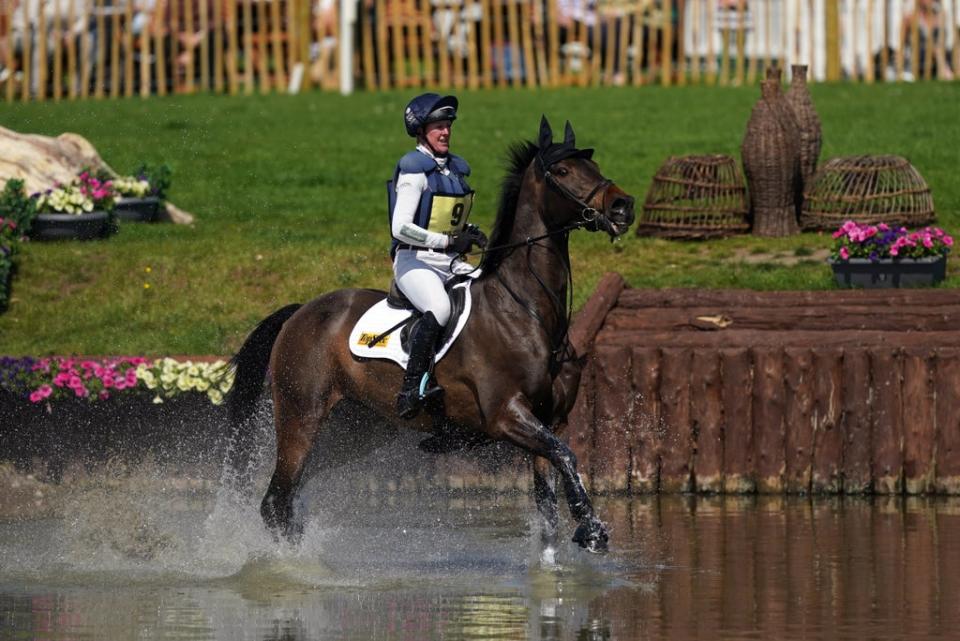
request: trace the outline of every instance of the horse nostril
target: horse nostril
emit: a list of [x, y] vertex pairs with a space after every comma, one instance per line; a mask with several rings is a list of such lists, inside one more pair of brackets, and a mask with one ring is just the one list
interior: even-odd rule
[[632, 219], [633, 215], [634, 199], [629, 196], [615, 198], [611, 205], [611, 213], [627, 218]]

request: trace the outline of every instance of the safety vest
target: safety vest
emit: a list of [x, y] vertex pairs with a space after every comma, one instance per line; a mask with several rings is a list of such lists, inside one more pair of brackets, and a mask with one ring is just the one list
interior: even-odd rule
[[[472, 208], [474, 193], [466, 181], [466, 177], [470, 175], [470, 167], [464, 159], [452, 154], [448, 155], [447, 167], [450, 171], [448, 175], [443, 175], [434, 159], [419, 151], [414, 150], [404, 155], [397, 164], [391, 181], [387, 181], [388, 213], [388, 222], [392, 230], [392, 219], [396, 201], [395, 185], [400, 173], [424, 173], [427, 177], [427, 188], [421, 195], [420, 202], [412, 223], [433, 232], [451, 234], [461, 231], [468, 219]], [[400, 242], [393, 237], [390, 252], [393, 257]]]

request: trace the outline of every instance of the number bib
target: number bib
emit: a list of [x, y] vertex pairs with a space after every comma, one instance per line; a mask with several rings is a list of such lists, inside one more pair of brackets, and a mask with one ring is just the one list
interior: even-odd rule
[[471, 190], [467, 194], [458, 195], [434, 193], [432, 199], [429, 219], [428, 230], [436, 233], [454, 234], [460, 232], [467, 221], [472, 208], [475, 192]]

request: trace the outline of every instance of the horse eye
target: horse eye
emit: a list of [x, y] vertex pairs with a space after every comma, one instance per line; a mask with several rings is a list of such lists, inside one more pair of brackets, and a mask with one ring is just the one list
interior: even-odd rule
[[563, 167], [559, 167], [556, 172], [559, 176], [564, 176], [568, 175], [569, 172], [567, 168]]

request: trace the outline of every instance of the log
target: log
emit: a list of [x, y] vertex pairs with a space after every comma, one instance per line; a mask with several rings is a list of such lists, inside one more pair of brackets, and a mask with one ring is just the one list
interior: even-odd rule
[[806, 348], [787, 348], [784, 353], [785, 392], [784, 407], [785, 437], [785, 461], [784, 490], [789, 493], [806, 493], [810, 491], [814, 430], [814, 386], [815, 372], [813, 368], [813, 355], [811, 350]]
[[660, 365], [659, 350], [654, 347], [639, 347], [632, 350], [632, 370], [634, 398], [634, 417], [635, 425], [632, 431], [631, 449], [631, 474], [630, 485], [633, 493], [648, 493], [657, 491], [659, 483], [659, 450], [660, 432], [662, 428], [659, 389]]
[[752, 403], [753, 373], [750, 353], [745, 348], [721, 350], [722, 386], [721, 391], [725, 413], [724, 423], [725, 437], [723, 467], [724, 471], [723, 488], [726, 493], [746, 493], [755, 491], [756, 485], [754, 458]]
[[783, 351], [777, 348], [769, 349], [754, 349], [754, 379], [752, 400], [753, 406], [753, 432], [755, 455], [757, 490], [762, 493], [778, 493], [782, 491], [785, 468], [784, 397]]
[[903, 357], [903, 459], [905, 491], [909, 494], [918, 494], [930, 492], [934, 487], [934, 450], [936, 438], [935, 394], [933, 380], [932, 354], [929, 348], [912, 348], [905, 351]]
[[845, 347], [861, 349], [880, 347], [921, 347], [925, 346], [944, 347], [960, 347], [960, 331], [928, 332], [905, 332], [858, 330], [816, 331], [787, 331], [727, 330], [719, 332], [626, 332], [603, 327], [595, 338], [595, 344], [612, 346], [621, 345], [664, 345], [693, 348], [710, 347], [718, 349], [728, 347]]
[[630, 459], [630, 434], [633, 421], [631, 382], [631, 352], [627, 347], [598, 349], [594, 352], [596, 396], [595, 413], [595, 434], [593, 456], [593, 491], [600, 493], [626, 492], [629, 488], [628, 475]]
[[729, 306], [734, 308], [755, 307], [802, 307], [838, 304], [853, 304], [898, 307], [908, 306], [912, 307], [950, 305], [960, 305], [960, 290], [948, 289], [915, 289], [796, 291], [765, 291], [675, 288], [671, 289], [627, 289], [622, 292], [617, 303], [617, 307], [633, 309], [645, 307], [690, 307]]
[[711, 350], [694, 350], [690, 375], [691, 397], [691, 419], [696, 440], [694, 462], [693, 466], [696, 490], [700, 492], [718, 492], [723, 490], [723, 468], [724, 434], [720, 358], [718, 352]]
[[696, 331], [715, 331], [721, 333], [735, 330], [800, 331], [868, 330], [875, 331], [952, 331], [960, 327], [960, 305], [931, 305], [904, 310], [888, 304], [862, 305], [839, 304], [804, 307], [754, 307], [740, 308], [729, 305], [706, 307], [660, 308], [616, 308], [610, 311], [603, 326], [607, 331], [666, 331], [673, 332]]
[[960, 493], [960, 350], [953, 348], [936, 350], [936, 422], [937, 432], [936, 437], [935, 492], [954, 494]]
[[902, 483], [902, 417], [901, 355], [899, 349], [874, 349], [869, 353], [874, 398], [873, 403], [872, 428], [872, 448], [871, 461], [875, 492], [879, 494], [900, 494], [903, 488]]
[[830, 348], [814, 349], [814, 369], [818, 375], [815, 384], [815, 422], [814, 445], [811, 479], [811, 492], [839, 492], [842, 486], [840, 464], [842, 460], [843, 442], [840, 427], [843, 373], [842, 366], [844, 353], [842, 349]]
[[692, 472], [693, 436], [690, 422], [689, 387], [689, 376], [692, 352], [687, 349], [664, 348], [662, 352], [662, 358], [660, 389], [662, 425], [660, 488], [662, 492], [686, 492], [692, 489]]
[[843, 391], [841, 428], [844, 441], [843, 448], [843, 491], [848, 494], [862, 494], [872, 491], [872, 481], [870, 472], [871, 438], [870, 430], [871, 412], [870, 365], [868, 353], [861, 350], [847, 350], [844, 355], [843, 364]]
[[589, 352], [594, 338], [606, 319], [607, 315], [617, 302], [626, 283], [620, 274], [613, 272], [609, 272], [600, 279], [594, 292], [575, 316], [571, 324], [569, 335], [570, 341], [578, 354], [585, 354]]

